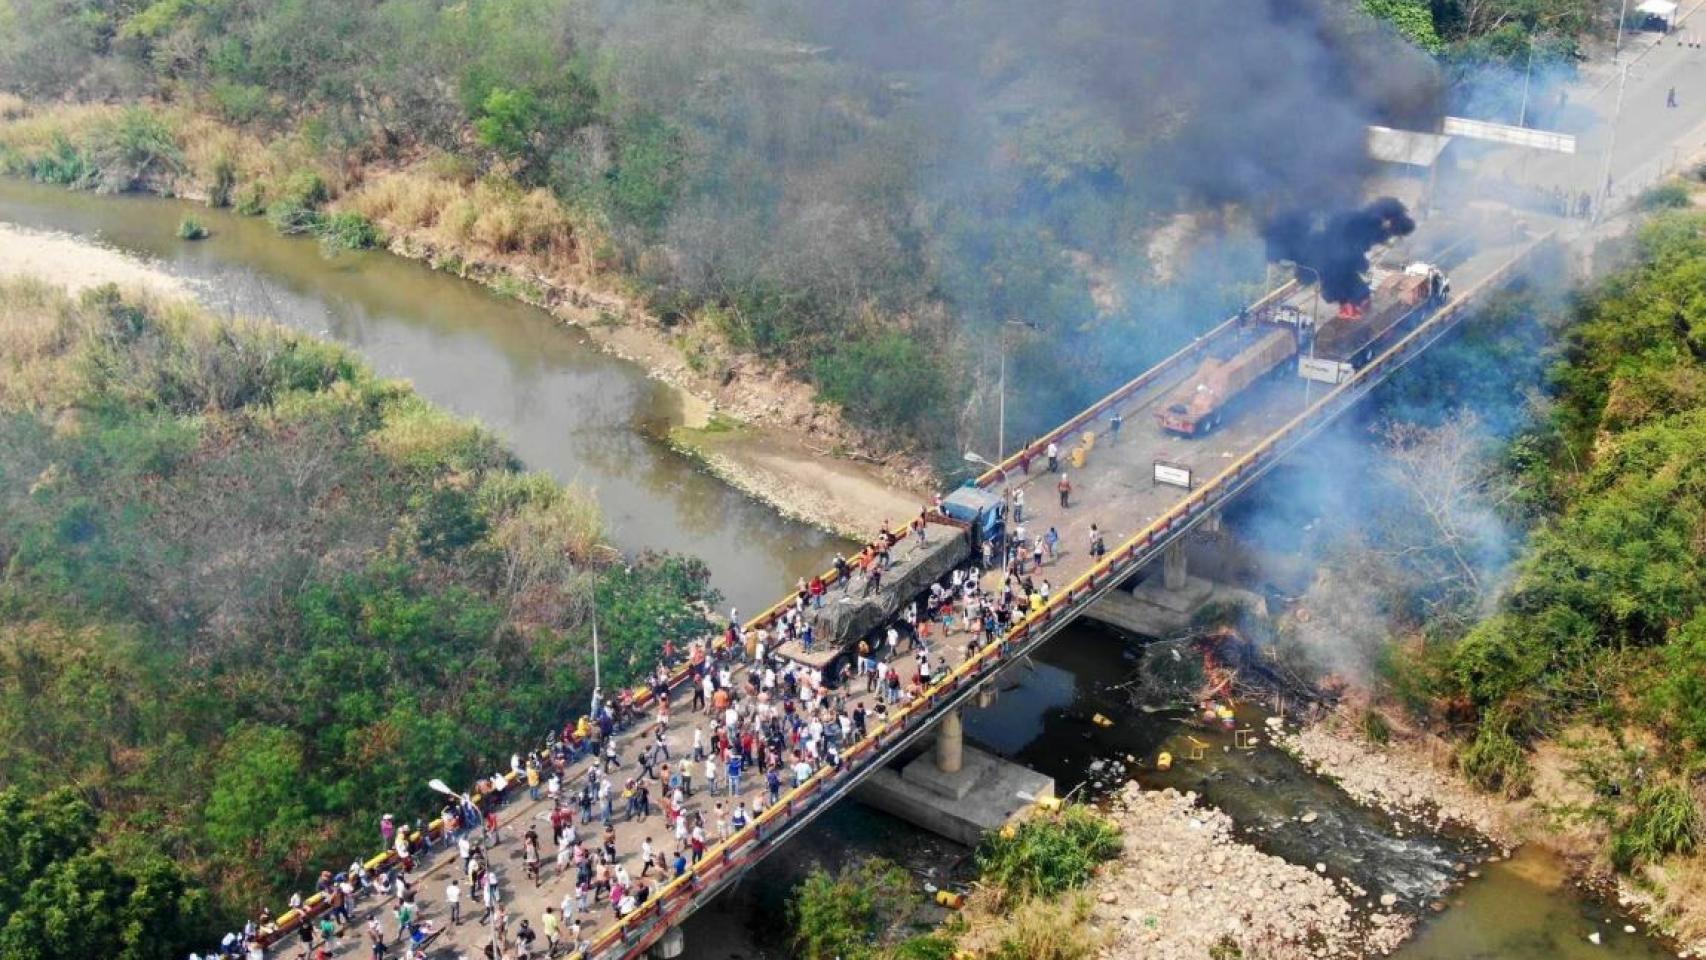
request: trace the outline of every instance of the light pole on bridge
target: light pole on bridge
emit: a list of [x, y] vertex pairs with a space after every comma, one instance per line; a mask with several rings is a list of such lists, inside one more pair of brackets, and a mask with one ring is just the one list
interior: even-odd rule
[[1005, 461], [1005, 375], [1007, 360], [1007, 341], [1006, 332], [1008, 327], [1018, 327], [1034, 330], [1038, 328], [1035, 323], [1021, 319], [1009, 319], [1004, 322], [1000, 332], [1000, 356], [998, 398], [998, 447], [997, 464]]
[[[1318, 328], [1318, 311], [1320, 300], [1321, 277], [1317, 269], [1305, 264], [1292, 260], [1283, 260], [1278, 263], [1283, 267], [1295, 270], [1307, 271], [1314, 278], [1308, 335], [1309, 343], [1309, 361], [1315, 360], [1315, 341]], [[1301, 371], [1305, 382], [1305, 407], [1307, 408], [1312, 397], [1312, 378], [1309, 371]]]

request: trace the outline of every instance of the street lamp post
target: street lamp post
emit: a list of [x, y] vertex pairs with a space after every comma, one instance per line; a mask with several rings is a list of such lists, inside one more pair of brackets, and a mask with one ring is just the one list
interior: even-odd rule
[[997, 463], [1004, 462], [1005, 458], [1005, 374], [1007, 355], [1007, 342], [1005, 334], [1007, 327], [1020, 327], [1036, 330], [1036, 324], [1022, 319], [1010, 319], [1004, 322], [1000, 338], [1000, 353], [998, 399], [998, 450]]
[[1628, 0], [1622, 0], [1620, 16], [1618, 22], [1614, 47], [1614, 63], [1620, 58], [1621, 38], [1624, 31], [1624, 26], [1627, 16]]
[[1595, 206], [1592, 221], [1598, 223], [1603, 217], [1604, 209], [1610, 198], [1611, 171], [1619, 121], [1622, 108], [1629, 64], [1625, 63], [1620, 69], [1618, 92], [1613, 119], [1608, 136], [1609, 137], [1598, 187], [1599, 201]]
[[[1314, 277], [1310, 315], [1310, 327], [1308, 332], [1309, 344], [1309, 360], [1314, 361], [1315, 335], [1318, 325], [1318, 312], [1320, 297], [1321, 278], [1317, 269], [1295, 261], [1281, 261], [1281, 265], [1296, 270], [1306, 271]], [[1312, 395], [1312, 380], [1307, 371], [1303, 371], [1305, 383], [1305, 407], [1309, 405]]]

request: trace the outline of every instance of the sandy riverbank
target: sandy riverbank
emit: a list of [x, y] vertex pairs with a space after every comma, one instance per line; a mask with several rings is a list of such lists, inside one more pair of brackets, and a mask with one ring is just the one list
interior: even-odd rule
[[115, 283], [122, 287], [135, 287], [170, 296], [188, 296], [191, 292], [182, 281], [142, 261], [69, 235], [31, 231], [0, 222], [0, 278], [30, 276], [77, 292], [104, 283]]
[[879, 453], [872, 437], [846, 423], [834, 408], [817, 401], [810, 386], [788, 375], [779, 365], [721, 350], [713, 362], [691, 365], [676, 338], [665, 326], [618, 295], [533, 271], [521, 263], [485, 262], [441, 250], [407, 233], [392, 236], [390, 252], [445, 270], [452, 263], [458, 276], [515, 293], [519, 282], [521, 298], [586, 332], [595, 345], [644, 369], [650, 377], [673, 388], [681, 398], [685, 421], [671, 441], [677, 449], [698, 459], [719, 478], [790, 517], [862, 542], [872, 537], [885, 521], [902, 522], [927, 502], [935, 481], [925, 463], [910, 455]]

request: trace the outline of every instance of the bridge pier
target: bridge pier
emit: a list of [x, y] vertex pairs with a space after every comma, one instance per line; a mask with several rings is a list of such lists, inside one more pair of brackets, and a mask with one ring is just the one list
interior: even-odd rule
[[682, 929], [678, 926], [673, 926], [668, 929], [661, 939], [656, 942], [649, 950], [648, 956], [654, 960], [675, 960], [685, 954], [685, 938]]
[[1189, 582], [1187, 557], [1184, 539], [1179, 538], [1164, 548], [1162, 560], [1163, 570], [1163, 585], [1166, 590], [1176, 592], [1185, 590]]
[[963, 768], [963, 725], [959, 709], [954, 709], [945, 715], [937, 729], [935, 743], [935, 761], [937, 770], [945, 774], [959, 773]]
[[933, 746], [898, 769], [888, 768], [876, 770], [856, 788], [855, 796], [865, 803], [966, 846], [975, 846], [986, 832], [1001, 828], [1023, 809], [1041, 799], [1054, 796], [1053, 778], [965, 744], [961, 712], [957, 709], [946, 714], [937, 727]]

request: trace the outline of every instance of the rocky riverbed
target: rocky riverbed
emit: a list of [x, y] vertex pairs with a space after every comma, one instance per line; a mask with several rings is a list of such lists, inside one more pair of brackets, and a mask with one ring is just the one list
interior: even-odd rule
[[1474, 790], [1449, 770], [1450, 746], [1421, 737], [1399, 738], [1379, 747], [1351, 733], [1347, 717], [1336, 714], [1293, 733], [1277, 723], [1270, 723], [1271, 740], [1314, 771], [1335, 781], [1344, 791], [1361, 802], [1441, 828], [1469, 829], [1508, 850], [1520, 840], [1506, 803]]
[[1130, 782], [1108, 801], [1107, 809], [1125, 836], [1125, 850], [1093, 886], [1095, 923], [1109, 934], [1102, 955], [1110, 960], [1142, 956], [1159, 960], [1206, 957], [1214, 949], [1235, 945], [1247, 956], [1260, 956], [1269, 960], [1296, 960], [1385, 955], [1407, 939], [1415, 919], [1392, 909], [1391, 895], [1373, 895], [1381, 906], [1370, 911], [1357, 905], [1372, 895], [1348, 880], [1273, 857], [1235, 838], [1233, 820], [1222, 811], [1202, 805], [1194, 793], [1171, 790], [1145, 791]]

